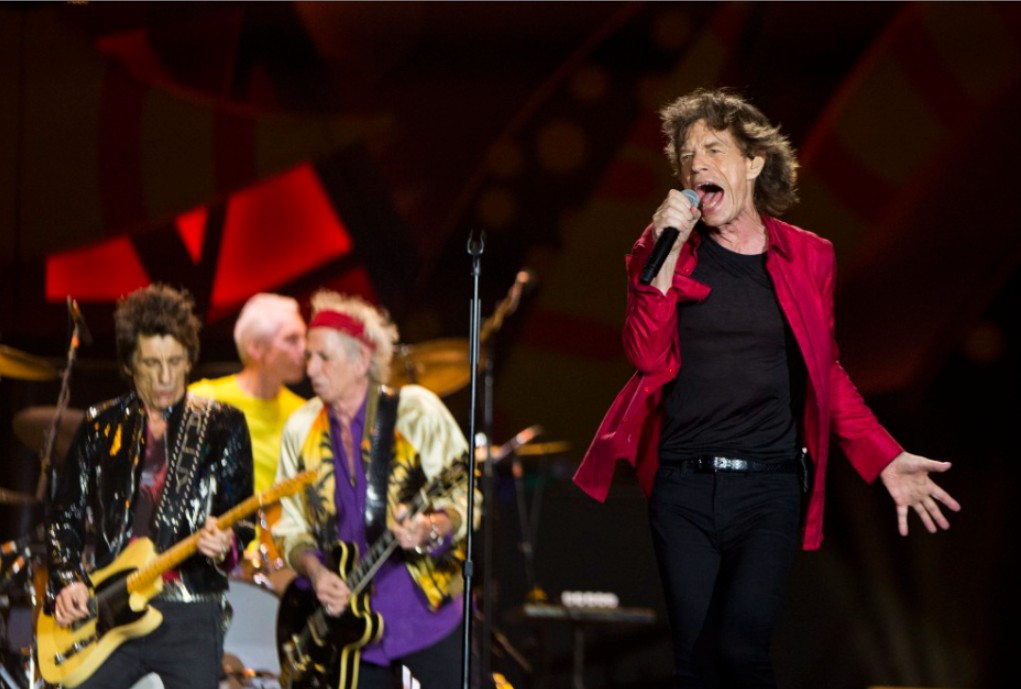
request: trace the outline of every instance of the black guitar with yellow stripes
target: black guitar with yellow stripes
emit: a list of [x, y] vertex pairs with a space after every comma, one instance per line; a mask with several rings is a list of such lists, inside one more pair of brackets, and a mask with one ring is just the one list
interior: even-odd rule
[[[370, 608], [370, 585], [373, 577], [399, 545], [391, 530], [385, 530], [360, 560], [357, 545], [338, 541], [331, 554], [336, 570], [352, 592], [348, 609], [338, 616], [329, 615], [320, 603], [307, 579], [299, 577], [291, 582], [282, 597], [277, 615], [276, 638], [281, 670], [280, 685], [297, 689], [354, 689], [358, 684], [358, 671], [361, 648], [382, 638], [385, 620]], [[437, 498], [448, 496], [466, 483], [467, 471], [462, 462], [455, 462], [425, 485], [409, 504], [409, 518], [425, 512]]]

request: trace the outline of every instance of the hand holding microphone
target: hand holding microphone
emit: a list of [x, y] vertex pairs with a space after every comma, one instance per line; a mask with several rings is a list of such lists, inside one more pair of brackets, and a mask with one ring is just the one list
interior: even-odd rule
[[664, 227], [645, 265], [639, 279], [642, 284], [648, 285], [655, 279], [675, 244], [680, 239], [680, 246], [685, 242], [701, 215], [698, 209], [700, 200], [696, 192], [689, 188], [682, 191], [672, 190], [653, 216], [654, 225]]

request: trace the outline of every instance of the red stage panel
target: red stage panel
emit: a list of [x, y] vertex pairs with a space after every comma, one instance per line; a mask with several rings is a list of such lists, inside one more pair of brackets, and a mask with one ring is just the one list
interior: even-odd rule
[[270, 291], [350, 252], [352, 247], [351, 238], [323, 190], [311, 165], [303, 165], [287, 173], [234, 195], [229, 199], [222, 243], [210, 303], [211, 311], [230, 309], [257, 292]]
[[137, 288], [149, 284], [150, 279], [138, 258], [129, 239], [125, 237], [107, 241], [95, 246], [50, 256], [46, 262], [46, 300], [53, 302], [62, 301], [69, 295], [82, 302], [112, 302]]
[[202, 257], [202, 250], [208, 213], [207, 208], [201, 207], [195, 210], [179, 215], [176, 219], [177, 231], [189, 254], [194, 264], [198, 265]]

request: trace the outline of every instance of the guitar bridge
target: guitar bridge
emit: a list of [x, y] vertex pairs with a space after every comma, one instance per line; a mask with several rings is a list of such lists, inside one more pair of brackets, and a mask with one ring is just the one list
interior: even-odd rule
[[285, 661], [287, 666], [286, 672], [286, 676], [293, 680], [302, 678], [308, 671], [311, 658], [298, 650], [300, 645], [293, 636], [290, 642], [285, 643], [284, 648]]

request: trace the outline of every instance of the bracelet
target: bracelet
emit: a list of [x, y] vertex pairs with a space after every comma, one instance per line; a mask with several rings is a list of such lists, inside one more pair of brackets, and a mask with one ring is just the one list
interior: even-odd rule
[[435, 518], [433, 513], [429, 517], [430, 528], [429, 539], [429, 544], [430, 550], [434, 549], [442, 543], [442, 538], [437, 527]]
[[442, 542], [442, 538], [436, 525], [436, 521], [433, 517], [432, 513], [428, 517], [430, 528], [428, 539], [428, 545], [423, 548], [420, 544], [413, 549], [416, 553], [421, 555], [430, 554], [436, 550]]

